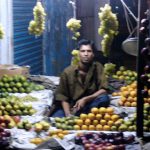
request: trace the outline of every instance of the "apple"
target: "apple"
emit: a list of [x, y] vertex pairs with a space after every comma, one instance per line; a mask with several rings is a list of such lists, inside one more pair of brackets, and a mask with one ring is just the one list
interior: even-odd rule
[[15, 123], [19, 123], [20, 121], [20, 116], [13, 116], [13, 121], [14, 119]]
[[1, 123], [1, 126], [5, 128], [6, 126], [6, 124], [5, 123]]
[[89, 148], [91, 144], [89, 143], [87, 143], [83, 146], [87, 149]]
[[0, 116], [0, 124], [4, 122], [4, 117], [2, 116]]

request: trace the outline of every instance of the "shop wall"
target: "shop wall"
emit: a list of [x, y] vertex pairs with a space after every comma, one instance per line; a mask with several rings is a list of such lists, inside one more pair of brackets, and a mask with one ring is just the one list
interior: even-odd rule
[[44, 34], [43, 40], [44, 50], [44, 65], [45, 63], [44, 70], [44, 74], [49, 75], [59, 75], [63, 70], [66, 67], [70, 64], [71, 58], [71, 52], [74, 47], [73, 41], [72, 41], [71, 37], [70, 32], [66, 27], [66, 23], [73, 15], [73, 10], [71, 5], [69, 2], [69, 0], [45, 0], [44, 4], [46, 8], [47, 17], [46, 26], [46, 30]]
[[28, 65], [31, 67], [30, 72], [32, 74], [42, 74], [43, 72], [43, 61], [42, 42], [42, 37], [36, 37], [28, 33], [28, 26], [31, 19], [32, 21], [33, 17], [33, 8], [35, 5], [37, 1], [35, 0], [27, 0], [23, 1], [17, 0], [13, 0], [13, 24], [14, 30], [13, 28], [14, 34], [14, 63], [22, 66], [23, 65]]

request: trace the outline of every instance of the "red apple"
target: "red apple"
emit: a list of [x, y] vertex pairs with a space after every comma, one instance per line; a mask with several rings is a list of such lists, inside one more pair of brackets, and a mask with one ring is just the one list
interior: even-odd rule
[[0, 116], [0, 124], [4, 122], [4, 117], [2, 116]]
[[19, 123], [20, 121], [20, 116], [13, 116], [13, 121], [14, 119], [15, 123]]

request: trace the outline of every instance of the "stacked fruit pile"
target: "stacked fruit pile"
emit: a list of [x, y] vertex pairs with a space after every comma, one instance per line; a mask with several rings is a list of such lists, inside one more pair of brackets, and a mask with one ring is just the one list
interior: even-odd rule
[[102, 107], [100, 108], [92, 108], [90, 113], [86, 114], [81, 114], [79, 119], [76, 119], [76, 125], [74, 125], [74, 130], [95, 130], [99, 131], [103, 130], [105, 131], [116, 130], [116, 125], [114, 124], [121, 124], [123, 119], [120, 118], [120, 116], [114, 113], [114, 109], [110, 107], [106, 108]]
[[16, 101], [13, 99], [1, 98], [0, 101], [0, 116], [3, 115], [9, 115], [13, 116], [18, 115], [33, 115], [36, 111], [37, 110], [33, 109], [32, 105], [26, 105], [21, 102]]
[[12, 128], [16, 126], [18, 122], [19, 124], [20, 120], [20, 117], [19, 116], [15, 116], [3, 115], [5, 116], [0, 116], [0, 126], [4, 128]]
[[83, 145], [84, 149], [89, 150], [125, 150], [125, 144], [130, 144], [134, 142], [135, 137], [132, 135], [130, 135], [126, 137], [124, 135], [122, 132], [118, 133], [112, 133], [108, 134], [101, 132], [99, 133], [81, 133], [77, 135], [75, 139], [75, 143], [79, 145]]
[[48, 136], [44, 138], [37, 137], [30, 140], [30, 144], [31, 143], [38, 145], [44, 142], [45, 141], [49, 140], [51, 138], [56, 138], [63, 139], [65, 135], [67, 135], [69, 132], [66, 130], [56, 129], [58, 130], [51, 130], [48, 132]]
[[20, 122], [17, 124], [17, 127], [20, 129], [24, 129], [28, 130], [32, 129], [36, 132], [38, 133], [42, 131], [47, 131], [50, 127], [50, 123], [49, 123], [45, 121], [41, 121], [37, 123], [33, 124], [31, 123], [27, 120], [24, 120]]
[[55, 124], [56, 128], [66, 130], [73, 130], [73, 126], [75, 125], [75, 120], [79, 117], [75, 116], [71, 116], [69, 117], [65, 117], [61, 118], [57, 117], [55, 119]]
[[118, 103], [119, 103], [120, 106], [132, 107], [136, 107], [137, 103], [137, 83], [135, 82], [129, 85], [125, 86], [124, 86], [120, 88], [120, 93], [121, 97]]
[[0, 91], [1, 95], [0, 96], [3, 97], [7, 97], [8, 95], [8, 93], [29, 93], [33, 90], [42, 90], [45, 88], [41, 85], [37, 85], [33, 83], [28, 81], [27, 78], [21, 75], [16, 75], [12, 77], [10, 77], [6, 75], [4, 75], [0, 80]]
[[[133, 117], [126, 121], [124, 121], [120, 127], [122, 130], [123, 131], [136, 131], [136, 114], [134, 114]], [[144, 125], [143, 130], [146, 132], [150, 132], [150, 114], [149, 116], [150, 112], [150, 107], [148, 106], [144, 106]]]
[[65, 135], [69, 134], [70, 133], [66, 130], [59, 129], [55, 130], [50, 130], [48, 134], [50, 137], [58, 138], [63, 139]]
[[126, 84], [130, 84], [135, 81], [136, 81], [137, 77], [137, 73], [135, 72], [136, 71], [126, 70], [124, 66], [121, 66], [118, 71], [117, 71], [115, 75], [111, 76], [115, 79], [117, 79], [121, 81], [125, 81]]

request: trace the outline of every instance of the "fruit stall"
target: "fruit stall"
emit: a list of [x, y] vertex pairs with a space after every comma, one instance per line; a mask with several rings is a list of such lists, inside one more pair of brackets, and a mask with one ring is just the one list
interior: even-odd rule
[[[128, 7], [123, 0], [120, 0], [126, 14], [125, 19], [129, 19], [127, 15], [127, 11], [136, 20], [138, 41], [136, 41], [136, 51], [132, 52], [128, 49], [124, 50], [129, 54], [137, 57], [136, 68], [132, 69], [132, 67], [123, 65], [119, 65], [111, 62], [111, 50], [113, 42], [119, 33], [119, 26], [121, 23], [117, 17], [117, 14], [113, 13], [113, 7], [107, 2], [99, 8], [97, 14], [99, 26], [97, 26], [97, 35], [102, 38], [100, 41], [102, 55], [108, 60], [104, 65], [104, 72], [108, 82], [110, 105], [107, 107], [93, 107], [88, 114], [82, 113], [78, 116], [72, 115], [68, 117], [49, 117], [49, 112], [51, 111], [54, 98], [54, 93], [59, 83], [59, 73], [56, 77], [54, 74], [50, 75], [45, 72], [38, 74], [32, 74], [33, 70], [30, 64], [0, 64], [0, 149], [7, 150], [46, 150], [50, 149], [55, 150], [116, 150], [149, 150], [150, 148], [149, 142], [150, 132], [150, 53], [149, 48], [150, 44], [149, 31], [148, 9], [146, 14], [143, 18], [138, 14], [138, 18], [137, 19]], [[28, 24], [27, 32], [37, 40], [43, 35], [42, 39], [47, 39], [45, 32], [50, 33], [50, 26], [49, 13], [46, 4], [50, 4], [45, 0], [37, 0], [32, 9], [33, 13], [33, 19]], [[65, 20], [65, 28], [72, 34], [66, 38], [72, 40], [75, 46], [82, 35], [82, 21], [76, 17], [76, 0], [70, 0], [67, 4], [73, 9], [72, 17]], [[79, 61], [78, 50], [74, 49], [70, 53], [71, 56], [70, 65], [77, 65]], [[7, 33], [0, 23], [0, 41], [4, 38]], [[51, 59], [53, 65], [61, 70], [61, 65], [56, 63], [57, 60]], [[142, 10], [142, 1], [138, 0], [138, 13]], [[58, 47], [56, 45], [51, 47], [52, 49]], [[58, 54], [65, 58], [67, 56], [65, 55]], [[62, 47], [67, 49], [65, 43]], [[50, 67], [43, 65], [46, 69]], [[58, 30], [59, 26], [54, 28]], [[17, 43], [19, 40], [13, 40]], [[62, 2], [66, 4], [66, 0]], [[23, 39], [24, 43], [27, 39]], [[126, 42], [122, 47], [126, 46]], [[27, 54], [32, 58], [32, 55]], [[115, 8], [118, 10], [117, 5]], [[20, 58], [15, 59], [19, 60]]]

